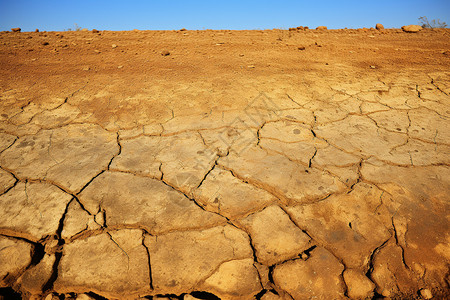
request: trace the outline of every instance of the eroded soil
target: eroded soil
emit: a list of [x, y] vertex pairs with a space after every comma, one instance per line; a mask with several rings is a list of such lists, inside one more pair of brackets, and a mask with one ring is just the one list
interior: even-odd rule
[[12, 288], [25, 298], [132, 299], [143, 297], [159, 299], [202, 299], [215, 296], [224, 299], [287, 299], [446, 298], [449, 289], [450, 107], [450, 30], [425, 30], [411, 35], [400, 30], [268, 31], [177, 31], [1, 33], [0, 42], [0, 287]]

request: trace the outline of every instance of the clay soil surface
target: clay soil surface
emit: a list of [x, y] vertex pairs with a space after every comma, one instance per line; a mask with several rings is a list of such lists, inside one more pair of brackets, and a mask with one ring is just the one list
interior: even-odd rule
[[0, 294], [0, 298], [51, 299], [219, 299], [442, 299], [449, 296], [450, 102], [450, 30], [423, 30], [416, 34], [394, 30], [339, 30], [169, 31], [0, 33]]

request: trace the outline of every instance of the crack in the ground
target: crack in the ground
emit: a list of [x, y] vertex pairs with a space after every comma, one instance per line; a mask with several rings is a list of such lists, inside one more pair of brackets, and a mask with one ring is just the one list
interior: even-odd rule
[[154, 289], [153, 285], [152, 270], [151, 262], [150, 251], [145, 243], [145, 235], [150, 235], [147, 231], [143, 230], [142, 239], [142, 245], [145, 249], [147, 254], [148, 261], [149, 275], [149, 284], [150, 290], [152, 290]]
[[374, 277], [373, 279], [372, 274], [374, 270], [374, 261], [375, 257], [379, 252], [381, 249], [385, 247], [385, 246], [392, 237], [390, 236], [389, 238], [382, 243], [372, 251], [369, 257], [369, 260], [367, 264], [368, 269], [366, 273], [365, 272], [366, 277], [370, 279], [373, 283], [374, 281]]
[[437, 90], [441, 92], [447, 96], [449, 96], [446, 92], [441, 89], [435, 82], [433, 78], [431, 78], [431, 84], [436, 87]]
[[106, 233], [109, 237], [112, 242], [126, 255], [127, 259], [127, 270], [131, 269], [130, 268], [130, 258], [128, 254], [114, 239], [110, 232], [106, 232]]
[[[392, 216], [391, 219], [393, 231], [393, 234], [396, 245], [401, 249], [401, 253], [402, 263], [408, 271], [411, 268], [406, 264], [405, 257], [405, 250], [403, 246], [399, 243], [398, 235], [394, 220], [394, 216]], [[406, 238], [406, 232], [405, 234], [405, 240]]]

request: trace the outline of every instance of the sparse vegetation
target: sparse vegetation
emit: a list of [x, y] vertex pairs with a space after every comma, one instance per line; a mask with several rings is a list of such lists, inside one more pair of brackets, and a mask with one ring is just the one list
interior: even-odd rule
[[420, 25], [424, 28], [432, 28], [430, 29], [437, 28], [446, 28], [447, 26], [448, 25], [444, 22], [442, 22], [438, 19], [435, 19], [428, 21], [427, 17], [425, 16], [421, 17], [419, 17]]
[[76, 24], [78, 23], [74, 23], [74, 27], [73, 28], [69, 28], [64, 31], [81, 31], [82, 28], [81, 27]]

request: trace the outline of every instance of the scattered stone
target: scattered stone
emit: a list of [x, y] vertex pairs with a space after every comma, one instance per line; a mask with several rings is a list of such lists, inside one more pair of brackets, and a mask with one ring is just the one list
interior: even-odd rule
[[99, 30], [95, 29], [94, 30], [93, 28], [92, 33], [99, 33]]
[[161, 55], [164, 56], [169, 56], [171, 53], [169, 51], [165, 50], [161, 52]]
[[302, 46], [298, 47], [298, 50], [304, 50], [307, 48], [305, 46]]
[[325, 26], [319, 26], [315, 29], [318, 30], [327, 30], [327, 27]]
[[90, 67], [89, 66], [85, 66], [85, 68], [84, 66], [82, 70], [85, 71], [89, 71], [90, 69]]
[[251, 215], [246, 218], [239, 221], [246, 229], [250, 234], [254, 248], [259, 262], [266, 265], [273, 265], [291, 258], [295, 257], [305, 250], [310, 247], [310, 238], [291, 222], [288, 215], [278, 206], [271, 206], [261, 211]]
[[432, 292], [428, 289], [421, 289], [420, 291], [420, 295], [425, 299], [432, 299], [433, 297], [433, 296]]
[[11, 28], [11, 31], [14, 32], [21, 32], [21, 28], [17, 27], [18, 28]]
[[376, 69], [376, 66], [372, 65], [369, 67], [372, 69]]
[[375, 284], [360, 271], [353, 269], [346, 269], [343, 274], [344, 280], [346, 285], [348, 289], [348, 296], [352, 299], [372, 299], [374, 292]]
[[186, 28], [182, 28], [182, 29], [179, 30], [181, 31], [186, 31], [187, 29]]
[[39, 29], [35, 29], [35, 32], [39, 32]]
[[311, 253], [310, 259], [304, 261], [300, 259], [295, 260], [291, 260], [275, 267], [273, 274], [273, 279], [276, 285], [290, 294], [295, 299], [310, 299], [314, 298], [321, 299], [337, 299], [344, 298], [344, 284], [340, 278], [340, 276], [344, 268], [332, 254], [323, 248], [317, 246]]
[[405, 25], [407, 26], [403, 26], [402, 29], [404, 32], [411, 33], [416, 33], [422, 30], [423, 29], [422, 26], [416, 25]]
[[112, 48], [117, 48], [118, 46], [116, 44], [112, 44]]
[[48, 43], [50, 42], [45, 41], [41, 43], [41, 44], [45, 46], [50, 44]]
[[378, 23], [376, 25], [376, 29], [379, 30], [383, 30], [384, 28], [384, 26], [382, 24]]
[[121, 65], [116, 68], [121, 69], [124, 67]]
[[100, 54], [102, 52], [99, 50], [94, 50], [95, 53]]
[[247, 66], [250, 70], [251, 69], [255, 68], [255, 65], [249, 65]]

